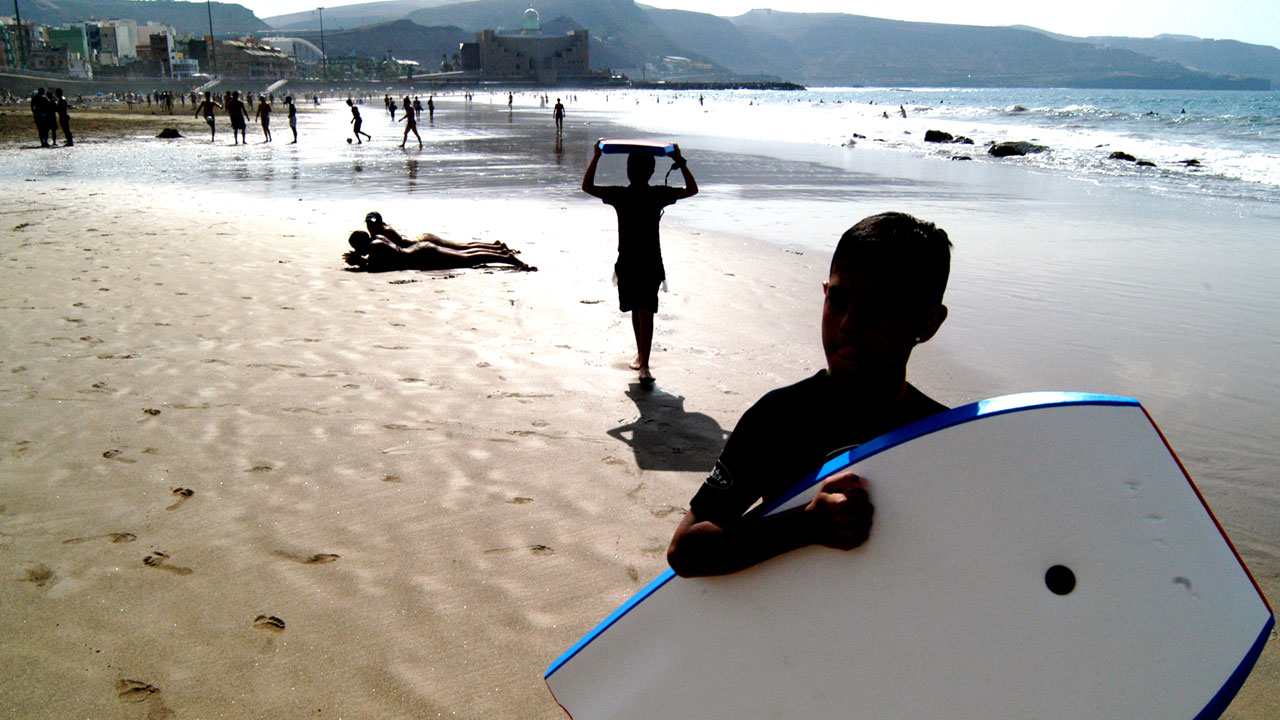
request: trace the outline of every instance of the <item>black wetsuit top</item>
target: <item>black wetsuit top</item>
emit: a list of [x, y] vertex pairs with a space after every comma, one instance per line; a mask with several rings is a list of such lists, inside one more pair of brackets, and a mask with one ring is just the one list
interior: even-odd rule
[[893, 430], [947, 409], [908, 384], [904, 401], [893, 416], [874, 416], [861, 412], [855, 404], [841, 400], [842, 391], [832, 380], [825, 369], [803, 381], [769, 392], [745, 412], [734, 430], [713, 470], [689, 504], [698, 521], [710, 521], [725, 527], [738, 519], [760, 499], [767, 506], [834, 456]]

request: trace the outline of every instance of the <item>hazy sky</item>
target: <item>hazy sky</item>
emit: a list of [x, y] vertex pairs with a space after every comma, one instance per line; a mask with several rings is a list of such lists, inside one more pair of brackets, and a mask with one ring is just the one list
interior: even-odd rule
[[[891, 2], [876, 0], [669, 0], [648, 0], [640, 3], [657, 7], [686, 9], [732, 17], [756, 7], [774, 7], [796, 12], [839, 12], [902, 20], [981, 25], [1028, 25], [1069, 35], [1120, 35], [1148, 37], [1163, 33], [1193, 35], [1210, 38], [1231, 39], [1280, 47], [1280, 3], [1274, 0], [1075, 0], [1067, 2], [1039, 2], [1024, 0], [982, 0], [969, 4], [948, 0], [915, 0]], [[378, 0], [241, 0], [240, 4], [252, 9], [260, 18], [313, 9], [322, 3], [329, 8]]]

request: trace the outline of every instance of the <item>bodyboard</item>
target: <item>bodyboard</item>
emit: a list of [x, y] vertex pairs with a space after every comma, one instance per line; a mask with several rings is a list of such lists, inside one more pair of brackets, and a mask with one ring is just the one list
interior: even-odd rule
[[807, 504], [822, 479], [848, 467], [867, 479], [876, 512], [870, 540], [852, 552], [806, 547], [726, 577], [687, 579], [663, 573], [549, 666], [545, 680], [556, 699], [575, 720], [689, 718], [874, 718], [878, 719], [1175, 718], [1206, 720], [1220, 716], [1255, 664], [1274, 624], [1272, 610], [1156, 425], [1135, 399], [1082, 394], [1034, 393], [993, 399], [948, 411], [893, 432], [833, 459], [763, 514]]

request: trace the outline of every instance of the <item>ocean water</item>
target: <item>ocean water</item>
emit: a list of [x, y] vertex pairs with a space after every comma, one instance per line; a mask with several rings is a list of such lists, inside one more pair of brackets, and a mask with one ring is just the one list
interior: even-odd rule
[[[877, 146], [947, 158], [966, 155], [977, 161], [1003, 162], [986, 155], [987, 143], [1021, 139], [1050, 147], [1050, 151], [1017, 159], [1018, 164], [1160, 193], [1193, 193], [1271, 201], [1280, 200], [1280, 92], [1023, 89], [967, 89], [819, 88], [802, 91], [636, 91], [581, 94], [578, 110], [605, 112], [657, 134], [673, 133], [757, 140], [781, 140], [837, 146]], [[924, 143], [924, 133], [932, 128], [975, 140], [974, 146]], [[1115, 150], [1155, 163], [1154, 169], [1107, 158]], [[1198, 160], [1199, 166], [1183, 165], [1186, 160]]]

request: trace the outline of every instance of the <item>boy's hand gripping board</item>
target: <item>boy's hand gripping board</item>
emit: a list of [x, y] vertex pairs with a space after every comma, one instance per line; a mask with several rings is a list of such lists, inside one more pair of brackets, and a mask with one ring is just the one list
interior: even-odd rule
[[870, 442], [829, 462], [766, 514], [806, 504], [823, 478], [848, 466], [867, 479], [876, 512], [869, 542], [852, 552], [806, 547], [725, 578], [686, 579], [663, 573], [551, 665], [545, 679], [557, 700], [575, 720], [807, 718], [950, 719], [1150, 718], [1208, 720], [1220, 716], [1250, 672], [1274, 625], [1271, 609], [1159, 430], [1137, 400], [1097, 395], [1038, 393], [992, 399], [939, 414]]

